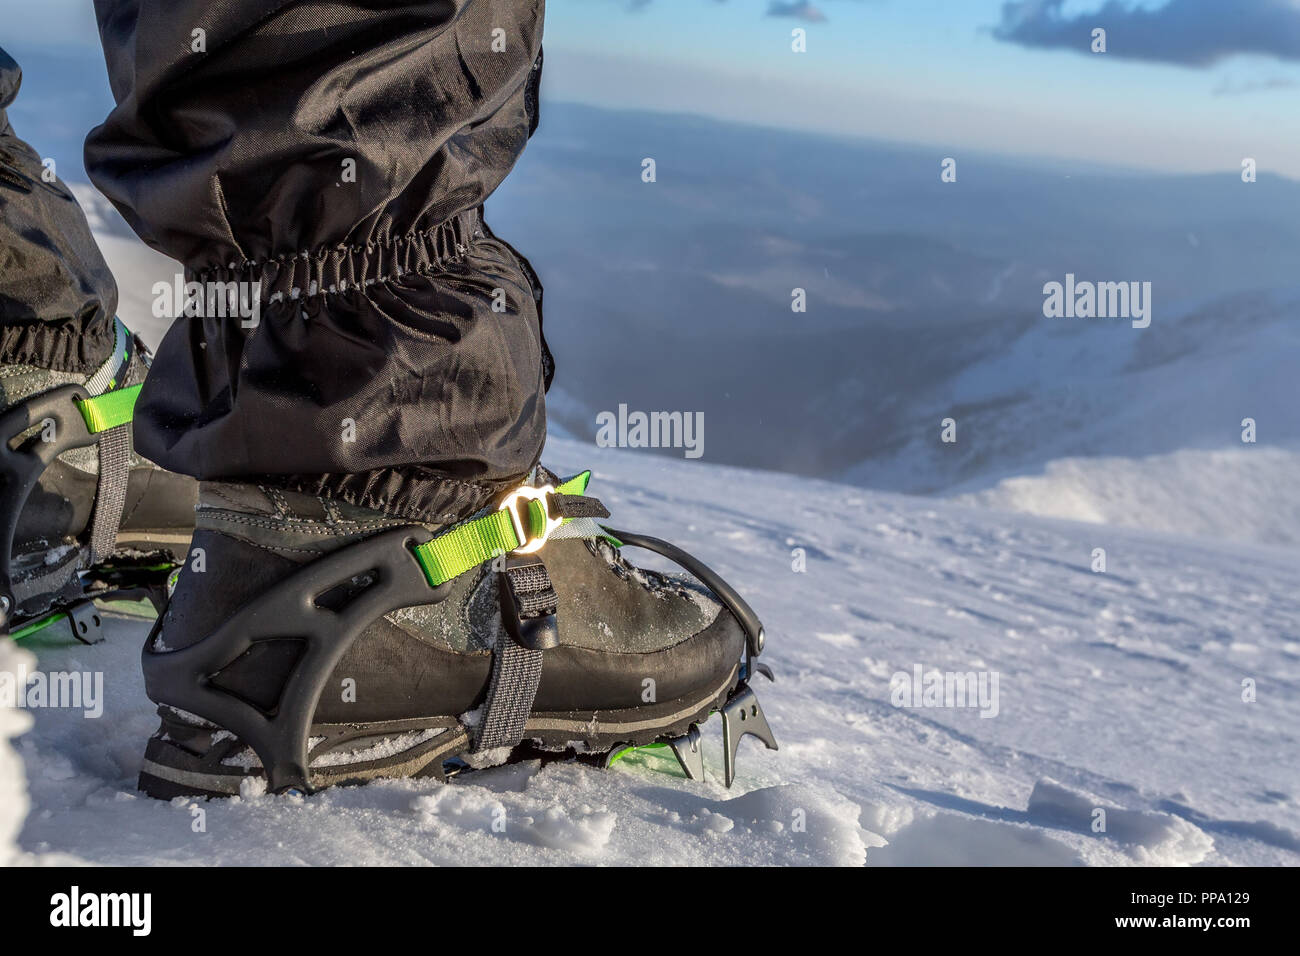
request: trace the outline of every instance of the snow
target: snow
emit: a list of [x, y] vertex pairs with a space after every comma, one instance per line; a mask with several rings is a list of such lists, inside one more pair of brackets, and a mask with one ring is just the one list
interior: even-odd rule
[[[31, 724], [31, 717], [0, 700], [0, 866], [11, 862], [18, 853], [14, 840], [27, 813], [28, 806], [25, 780], [21, 762], [9, 743], [10, 739], [28, 730]], [[19, 673], [25, 668], [31, 668], [36, 663], [29, 653], [18, 648], [11, 642], [0, 640], [0, 672]]]
[[954, 500], [1003, 510], [1218, 539], [1222, 538], [1290, 546], [1300, 546], [1300, 452], [1290, 449], [1245, 444], [1239, 447], [1208, 451], [1191, 449], [1145, 458], [1069, 458], [1049, 462], [1041, 473], [1004, 479], [990, 489], [958, 496]]
[[[1300, 289], [1228, 296], [1164, 313], [1146, 331], [1106, 322], [1035, 319], [1012, 342], [990, 337], [980, 355], [956, 373], [924, 377], [935, 358], [921, 352], [907, 357], [918, 381], [881, 408], [862, 406], [873, 416], [899, 415], [898, 427], [852, 445], [870, 456], [830, 477], [866, 486], [916, 494], [969, 495], [988, 506], [1167, 530], [1178, 528], [1211, 535], [1232, 527], [1233, 537], [1277, 544], [1300, 537], [1300, 491], [1282, 480], [1300, 452], [1295, 363], [1300, 337], [1295, 319], [1300, 307]], [[1266, 519], [1275, 504], [1285, 509], [1286, 528], [1275, 532]], [[950, 416], [956, 421], [955, 443], [940, 441], [941, 422]], [[1254, 421], [1257, 443], [1242, 443], [1246, 418]], [[1171, 522], [1161, 526], [1143, 520], [1148, 508]], [[935, 349], [949, 347], [941, 336]]]
[[[97, 721], [70, 710], [0, 711], [0, 738], [34, 726], [13, 744], [25, 767], [31, 807], [24, 815], [22, 767], [0, 743], [0, 857], [18, 847], [25, 860], [58, 859], [100, 864], [928, 864], [1296, 864], [1300, 859], [1300, 573], [1293, 549], [1038, 517], [560, 441], [550, 442], [546, 461], [564, 474], [593, 466], [592, 490], [625, 525], [669, 538], [701, 556], [741, 589], [765, 622], [775, 682], [755, 686], [782, 749], [774, 753], [745, 738], [734, 789], [721, 786], [721, 729], [716, 717], [703, 727], [707, 780], [687, 782], [664, 753], [633, 755], [608, 771], [571, 762], [529, 763], [477, 771], [444, 783], [402, 780], [328, 791], [303, 799], [270, 796], [255, 782], [232, 800], [157, 802], [134, 791], [144, 742], [157, 723], [143, 690], [138, 658], [147, 623], [108, 614], [107, 642], [87, 649], [53, 635], [27, 641], [43, 670], [104, 671], [105, 714]], [[978, 707], [894, 707], [890, 682], [915, 669], [999, 674], [997, 716], [981, 717]], [[1090, 570], [1095, 547], [1107, 550], [1107, 572]], [[0, 667], [16, 668], [13, 649], [0, 644]], [[1107, 828], [1093, 832], [1099, 809]]]

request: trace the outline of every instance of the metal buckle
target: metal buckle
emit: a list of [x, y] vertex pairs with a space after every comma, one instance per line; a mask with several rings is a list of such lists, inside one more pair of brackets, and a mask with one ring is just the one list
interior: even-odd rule
[[[517, 537], [521, 543], [512, 553], [529, 554], [539, 551], [551, 534], [563, 524], [563, 518], [550, 516], [546, 497], [555, 492], [555, 488], [550, 484], [539, 487], [524, 485], [514, 491], [503, 501], [498, 510], [508, 511]], [[539, 501], [545, 518], [543, 532], [535, 538], [530, 539], [517, 505], [521, 499], [528, 501]]]

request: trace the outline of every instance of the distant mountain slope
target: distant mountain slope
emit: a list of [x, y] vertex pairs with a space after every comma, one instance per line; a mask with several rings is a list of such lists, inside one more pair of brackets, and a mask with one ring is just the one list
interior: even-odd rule
[[1254, 446], [1215, 451], [1187, 450], [1145, 458], [1072, 458], [1049, 462], [1043, 473], [1008, 478], [983, 491], [957, 496], [954, 500], [983, 507], [1132, 528], [1142, 528], [1210, 539], [1249, 541], [1292, 547], [1300, 546], [1300, 451]]
[[[831, 477], [900, 490], [929, 493], [986, 485], [1064, 457], [1145, 455], [1230, 444], [1242, 416], [1270, 420], [1264, 443], [1300, 437], [1294, 379], [1295, 248], [1300, 248], [1300, 185], [1272, 175], [1244, 184], [1235, 165], [1219, 175], [1161, 176], [1021, 158], [958, 154], [958, 182], [939, 182], [939, 156], [933, 150], [756, 128], [680, 116], [617, 112], [553, 103], [522, 161], [487, 207], [493, 225], [532, 258], [547, 286], [547, 330], [570, 401], [556, 416], [571, 435], [594, 436], [596, 413], [627, 403], [631, 408], [703, 411], [707, 421], [706, 459]], [[1142, 331], [1098, 320], [1048, 320], [1042, 316], [1043, 284], [1068, 273], [1087, 280], [1150, 281], [1153, 289], [1153, 327]], [[935, 448], [939, 419], [953, 415], [965, 426], [958, 448]], [[656, 182], [641, 182], [641, 160], [656, 160]], [[806, 291], [807, 312], [791, 312], [792, 289]]]
[[[992, 348], [953, 375], [899, 396], [900, 414], [894, 419], [891, 437], [898, 443], [879, 446], [841, 474], [845, 479], [872, 486], [923, 493], [977, 491], [1009, 476], [1039, 473], [1048, 462], [1066, 458], [1163, 455], [1186, 448], [1214, 449], [1241, 447], [1242, 420], [1254, 419], [1259, 446], [1288, 446], [1300, 441], [1300, 382], [1296, 377], [1296, 356], [1300, 354], [1300, 292], [1240, 295], [1199, 305], [1182, 314], [1158, 315], [1147, 330], [1132, 329], [1127, 322], [1097, 319], [1036, 319], [1006, 347]], [[940, 442], [940, 421], [949, 416], [957, 420], [957, 442]]]

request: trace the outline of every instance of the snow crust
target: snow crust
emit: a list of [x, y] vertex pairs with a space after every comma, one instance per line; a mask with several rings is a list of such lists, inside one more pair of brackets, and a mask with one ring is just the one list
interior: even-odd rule
[[1192, 449], [1142, 458], [1069, 458], [1049, 462], [1041, 473], [1006, 478], [988, 490], [957, 496], [955, 500], [997, 509], [1216, 539], [1221, 538], [1295, 547], [1300, 545], [1300, 452], [1286, 448], [1244, 445], [1211, 451]]
[[[592, 490], [626, 526], [661, 535], [698, 554], [739, 587], [764, 620], [776, 682], [755, 687], [782, 749], [769, 753], [751, 737], [742, 741], [736, 786], [724, 789], [718, 719], [703, 726], [707, 780], [691, 784], [663, 754], [628, 757], [609, 771], [572, 763], [528, 763], [465, 774], [449, 783], [399, 781], [328, 791], [304, 800], [273, 797], [254, 781], [231, 800], [155, 802], [134, 791], [143, 747], [157, 720], [142, 688], [137, 654], [148, 624], [110, 615], [106, 643], [88, 649], [52, 636], [29, 643], [44, 670], [104, 670], [105, 714], [97, 721], [70, 710], [0, 711], [0, 737], [31, 730], [0, 750], [0, 851], [13, 857], [127, 864], [775, 864], [1296, 865], [1300, 858], [1300, 572], [1293, 550], [989, 511], [967, 505], [552, 441], [546, 461], [565, 474], [593, 466]], [[998, 672], [1000, 704], [991, 720], [972, 707], [896, 707], [891, 685], [918, 665], [926, 672]], [[1108, 550], [1107, 572], [1090, 570], [1095, 547]], [[14, 649], [3, 646], [3, 668], [16, 666]]]

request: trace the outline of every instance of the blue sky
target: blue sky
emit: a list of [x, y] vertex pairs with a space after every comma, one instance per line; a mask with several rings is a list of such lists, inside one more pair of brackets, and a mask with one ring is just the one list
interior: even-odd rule
[[[932, 145], [948, 154], [970, 149], [1057, 157], [1174, 171], [1236, 170], [1243, 156], [1256, 157], [1261, 169], [1300, 178], [1300, 0], [770, 0], [552, 0], [548, 11], [546, 95], [554, 98], [612, 106], [692, 112], [762, 124]], [[21, 60], [25, 46], [95, 47], [91, 0], [42, 0], [34, 17], [30, 0], [0, 0], [6, 46]], [[1092, 24], [1107, 28], [1109, 53], [1086, 52]], [[807, 53], [790, 52], [790, 30], [807, 30]], [[95, 52], [88, 76], [102, 83], [102, 65]]]
[[[1005, 24], [1022, 24], [1015, 39], [994, 35], [1005, 22], [1002, 0], [830, 0], [782, 5], [763, 0], [555, 0], [547, 13], [551, 94], [564, 99], [712, 113], [730, 118], [928, 144], [947, 149], [975, 148], [1026, 155], [1042, 154], [1177, 171], [1237, 169], [1243, 156], [1254, 156], [1263, 168], [1300, 177], [1300, 4], [1284, 0], [1177, 0], [1139, 3], [1055, 2], [1008, 4]], [[1108, 29], [1108, 53], [1087, 52], [1093, 21]], [[773, 6], [810, 9], [825, 19], [769, 16]], [[806, 28], [808, 53], [790, 53], [790, 30]], [[1179, 42], [1192, 55], [1218, 56], [1209, 64], [1181, 64]], [[1050, 27], [1063, 24], [1073, 47], [1053, 45]], [[1283, 42], [1268, 52], [1268, 36], [1281, 33]], [[1280, 22], [1251, 24], [1271, 12]]]

